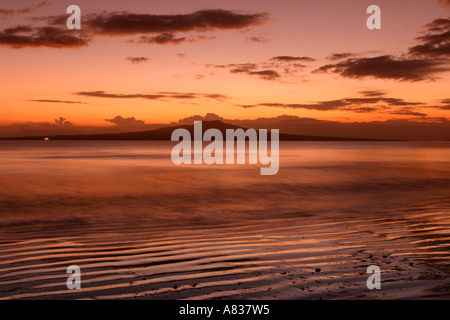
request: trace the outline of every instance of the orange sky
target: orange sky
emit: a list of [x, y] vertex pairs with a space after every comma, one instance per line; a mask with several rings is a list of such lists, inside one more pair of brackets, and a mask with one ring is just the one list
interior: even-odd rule
[[[298, 1], [125, 1], [28, 1], [1, 2], [0, 9], [0, 76], [0, 125], [24, 122], [50, 122], [61, 116], [78, 125], [112, 125], [104, 120], [117, 116], [132, 117], [150, 123], [168, 123], [196, 114], [214, 113], [228, 119], [249, 119], [287, 115], [337, 121], [366, 121], [396, 119], [412, 119], [423, 121], [450, 117], [449, 89], [450, 85], [448, 37], [437, 44], [442, 50], [434, 50], [436, 38], [448, 32], [450, 7], [435, 0], [402, 1], [398, 0]], [[78, 4], [82, 10], [82, 32], [66, 30], [65, 24], [55, 22], [55, 17], [63, 16], [69, 4]], [[368, 30], [366, 26], [366, 8], [372, 3], [382, 8], [382, 30]], [[116, 31], [97, 17], [103, 12], [103, 20], [119, 16], [122, 20]], [[85, 39], [86, 45], [61, 44], [61, 36]], [[143, 23], [140, 28], [130, 27], [131, 14], [138, 14]], [[161, 15], [172, 15], [170, 26], [159, 26]], [[210, 14], [220, 8], [222, 24], [216, 25], [218, 19]], [[378, 97], [377, 101], [364, 101], [357, 103], [351, 99]], [[330, 60], [331, 54], [350, 53], [338, 60]], [[55, 34], [42, 34], [44, 27], [51, 27]], [[433, 26], [425, 26], [440, 17], [441, 21]], [[19, 31], [10, 30], [19, 26], [29, 28]], [[205, 13], [193, 14], [201, 10]]]

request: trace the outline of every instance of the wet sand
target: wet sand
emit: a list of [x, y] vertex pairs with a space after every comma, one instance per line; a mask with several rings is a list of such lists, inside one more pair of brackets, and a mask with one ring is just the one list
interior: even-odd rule
[[[371, 219], [314, 223], [306, 223], [297, 219], [264, 221], [251, 227], [239, 225], [225, 225], [214, 229], [175, 231], [161, 230], [150, 233], [113, 233], [21, 241], [0, 240], [0, 299], [420, 299], [450, 299], [448, 276], [449, 268], [449, 233], [450, 219], [446, 213], [424, 215], [419, 212], [400, 219]], [[82, 289], [71, 291], [66, 288], [66, 268], [73, 263], [81, 268]], [[368, 290], [366, 286], [368, 265], [377, 265], [381, 268], [382, 290]]]

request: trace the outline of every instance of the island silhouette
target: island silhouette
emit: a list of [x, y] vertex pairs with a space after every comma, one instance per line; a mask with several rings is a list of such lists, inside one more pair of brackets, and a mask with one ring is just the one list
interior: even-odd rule
[[[194, 124], [190, 125], [179, 125], [160, 128], [152, 130], [122, 133], [100, 134], [61, 135], [47, 136], [49, 135], [34, 136], [18, 137], [4, 138], [4, 140], [143, 140], [166, 141], [170, 141], [171, 139], [172, 132], [177, 129], [187, 129], [193, 137], [194, 135]], [[280, 133], [279, 138], [280, 141], [391, 141], [393, 140], [373, 139], [367, 139], [340, 137], [315, 136]], [[213, 121], [203, 121], [202, 123], [203, 131], [210, 129], [218, 129], [225, 136], [226, 130], [230, 129], [234, 130], [239, 129], [247, 130], [249, 129], [223, 122], [219, 120], [215, 120]], [[266, 129], [270, 131], [270, 127]]]

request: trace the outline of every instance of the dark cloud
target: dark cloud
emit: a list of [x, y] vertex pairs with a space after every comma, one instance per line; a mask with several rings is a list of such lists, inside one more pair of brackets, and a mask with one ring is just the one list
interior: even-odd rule
[[204, 97], [213, 99], [217, 100], [222, 101], [229, 99], [227, 96], [220, 94], [205, 94]]
[[292, 62], [296, 61], [296, 62], [300, 61], [305, 62], [311, 62], [315, 61], [315, 59], [308, 57], [302, 57], [284, 56], [277, 56], [272, 58], [269, 60], [275, 61], [288, 62]]
[[115, 118], [111, 119], [105, 119], [105, 121], [115, 124], [116, 126], [123, 127], [141, 127], [145, 125], [145, 121], [135, 119], [135, 117], [124, 118], [121, 116], [116, 116]]
[[268, 16], [266, 13], [244, 14], [218, 9], [197, 11], [189, 14], [161, 15], [143, 14], [136, 14], [125, 12], [105, 13], [97, 15], [91, 15], [86, 18], [86, 24], [93, 29], [96, 34], [108, 35], [112, 36], [119, 35], [130, 35], [154, 33], [160, 34], [165, 33], [200, 31], [202, 32], [220, 29], [241, 29], [259, 25], [267, 21]]
[[[362, 92], [365, 97], [349, 98], [316, 102], [309, 104], [303, 104], [295, 103], [291, 104], [281, 103], [262, 103], [254, 105], [239, 105], [244, 108], [261, 107], [275, 107], [279, 108], [302, 109], [321, 111], [329, 111], [333, 110], [350, 111], [359, 113], [382, 111], [394, 109], [393, 111], [406, 112], [406, 110], [413, 113], [413, 107], [422, 107], [424, 104], [420, 102], [412, 102], [401, 99], [383, 97], [385, 92], [379, 91], [364, 91]], [[405, 113], [396, 113], [399, 114], [407, 114]]]
[[325, 101], [319, 102], [312, 104], [295, 104], [273, 103], [263, 103], [256, 105], [258, 106], [275, 107], [284, 108], [301, 109], [305, 109], [323, 111], [336, 110], [349, 105], [350, 104], [343, 100], [332, 100], [328, 101]]
[[[199, 32], [234, 29], [238, 30], [262, 24], [267, 21], [268, 13], [243, 14], [225, 10], [214, 9], [198, 11], [190, 14], [163, 15], [137, 14], [125, 12], [119, 12], [96, 14], [88, 14], [83, 17], [83, 27], [82, 31], [67, 30], [66, 26], [67, 14], [58, 16], [39, 18], [34, 20], [49, 23], [50, 26], [39, 27], [19, 26], [8, 28], [0, 32], [0, 45], [18, 49], [26, 47], [75, 48], [86, 46], [95, 35], [112, 36], [121, 36], [140, 35], [137, 43], [168, 44], [179, 44], [186, 41], [192, 42], [215, 39], [215, 36], [198, 35], [188, 38], [175, 36], [175, 33], [186, 32]], [[0, 13], [7, 14], [14, 14], [28, 9], [8, 10], [0, 8]], [[42, 2], [36, 8], [46, 5], [46, 2]]]
[[439, 100], [440, 105], [437, 105], [427, 106], [428, 108], [432, 108], [444, 110], [450, 110], [450, 99], [443, 99]]
[[217, 68], [228, 68], [232, 69], [229, 71], [232, 73], [244, 73], [249, 72], [258, 68], [259, 67], [258, 64], [252, 63], [244, 63], [242, 64], [236, 64], [220, 65], [216, 65]]
[[32, 102], [47, 103], [55, 103], [72, 104], [85, 104], [85, 102], [75, 101], [56, 100], [55, 100], [28, 100]]
[[368, 58], [348, 59], [345, 61], [334, 64], [324, 65], [313, 72], [326, 72], [330, 71], [339, 74], [344, 77], [362, 79], [360, 78], [370, 77], [384, 79], [389, 79], [407, 81], [417, 81], [434, 79], [435, 73], [449, 70], [448, 67], [443, 66], [441, 62], [417, 58], [401, 58], [397, 59], [389, 55]]
[[133, 64], [138, 64], [146, 62], [150, 59], [149, 58], [143, 57], [127, 57], [126, 59], [130, 61]]
[[331, 60], [333, 61], [347, 59], [355, 55], [351, 53], [336, 53], [326, 58], [329, 60]]
[[[212, 40], [217, 38], [214, 36], [208, 36], [202, 35], [192, 36], [188, 38], [184, 37], [178, 37], [172, 33], [162, 33], [155, 36], [141, 36], [138, 41], [138, 43], [144, 43], [164, 45], [170, 44], [175, 45], [179, 44], [183, 42], [195, 42], [205, 40]], [[130, 41], [133, 42], [135, 41]]]
[[74, 94], [82, 96], [92, 97], [105, 98], [128, 99], [134, 99], [139, 98], [151, 100], [154, 100], [166, 97], [165, 95], [159, 94], [121, 94], [107, 93], [104, 91], [90, 91], [86, 92], [80, 92], [74, 93]]
[[450, 0], [438, 0], [439, 3], [444, 6], [450, 6]]
[[182, 42], [186, 41], [186, 37], [181, 37], [177, 38], [174, 34], [170, 33], [161, 33], [160, 35], [154, 36], [148, 37], [150, 36], [141, 36], [139, 40], [140, 43], [144, 43], [163, 44], [179, 44]]
[[9, 34], [24, 33], [32, 32], [34, 30], [29, 26], [16, 26], [18, 27], [8, 28], [4, 29], [3, 33], [5, 34]]
[[360, 91], [359, 93], [363, 95], [365, 97], [378, 97], [385, 96], [387, 93], [385, 91], [379, 90], [369, 90], [365, 91]]
[[112, 93], [108, 93], [104, 91], [89, 91], [85, 92], [78, 92], [73, 94], [82, 96], [91, 97], [102, 98], [123, 99], [142, 99], [153, 100], [176, 99], [181, 99], [179, 100], [188, 99], [213, 99], [221, 101], [229, 98], [225, 96], [220, 94], [191, 93], [167, 92], [158, 92], [150, 94], [130, 94]]
[[195, 121], [213, 121], [220, 120], [220, 121], [224, 120], [224, 119], [216, 114], [212, 113], [208, 113], [204, 116], [196, 115], [181, 119], [176, 123], [179, 124], [191, 124]]
[[425, 35], [415, 38], [420, 42], [418, 45], [414, 46], [409, 49], [409, 53], [412, 55], [418, 55], [426, 57], [432, 57], [441, 58], [450, 57], [450, 18], [446, 19], [437, 19], [430, 23], [426, 25], [427, 30]]
[[252, 75], [256, 75], [260, 77], [261, 79], [266, 80], [274, 80], [280, 78], [280, 74], [277, 72], [273, 70], [263, 70], [259, 71], [253, 71], [247, 72], [247, 74]]
[[266, 80], [278, 80], [288, 76], [297, 76], [298, 68], [305, 68], [306, 66], [297, 62], [309, 62], [316, 61], [312, 58], [308, 57], [280, 56], [270, 58], [269, 61], [260, 63], [248, 63], [220, 65], [213, 65], [217, 68], [224, 68], [229, 69], [230, 73], [241, 73], [253, 76], [257, 76], [261, 79]]
[[357, 113], [370, 113], [378, 111], [380, 111], [380, 108], [372, 107], [358, 107], [354, 108], [350, 108], [346, 109], [347, 108], [343, 108], [340, 110], [347, 111], [351, 111]]
[[274, 80], [279, 78], [280, 74], [277, 72], [273, 70], [256, 70], [260, 67], [259, 66], [258, 64], [248, 63], [243, 63], [245, 64], [241, 64], [219, 65], [215, 67], [224, 68], [231, 68], [230, 71], [232, 73], [245, 73], [245, 74], [258, 76], [262, 79], [267, 80]]
[[63, 117], [59, 117], [59, 118], [54, 120], [55, 124], [59, 126], [73, 126], [73, 124], [69, 121], [68, 121], [64, 118]]
[[88, 40], [78, 36], [76, 32], [62, 28], [50, 27], [42, 27], [32, 28], [28, 26], [20, 26], [12, 28], [8, 28], [0, 32], [0, 45], [18, 49], [26, 47], [39, 47], [62, 48], [79, 48], [88, 45]]
[[450, 57], [450, 19], [436, 19], [425, 26], [426, 30], [425, 34], [416, 38], [418, 44], [408, 49], [407, 53], [398, 58], [391, 55], [384, 55], [372, 57], [356, 58], [350, 53], [335, 54], [327, 58], [330, 60], [346, 60], [335, 63], [329, 64], [323, 66], [312, 72], [331, 72], [339, 74], [344, 77], [361, 79], [368, 77], [383, 79], [390, 79], [404, 81], [419, 81], [435, 79], [437, 73], [450, 70], [449, 62], [445, 59]]
[[427, 114], [415, 111], [411, 108], [404, 108], [397, 110], [388, 113], [398, 115], [406, 115], [411, 116], [424, 117], [428, 116]]

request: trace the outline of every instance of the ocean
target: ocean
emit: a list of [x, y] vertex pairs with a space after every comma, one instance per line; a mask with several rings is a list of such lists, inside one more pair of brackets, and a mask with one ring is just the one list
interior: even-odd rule
[[[450, 249], [450, 142], [280, 142], [280, 167], [277, 175], [261, 177], [258, 165], [174, 165], [169, 155], [175, 143], [146, 141], [0, 141], [0, 298], [128, 298], [157, 299], [190, 298], [203, 299], [226, 298], [252, 299], [257, 298], [289, 299], [304, 298], [389, 298], [448, 297], [450, 293], [448, 278]], [[388, 290], [375, 292], [365, 288], [366, 267], [373, 264], [382, 267]], [[65, 286], [65, 268], [72, 264], [80, 265], [85, 275], [82, 290], [69, 291]]]

